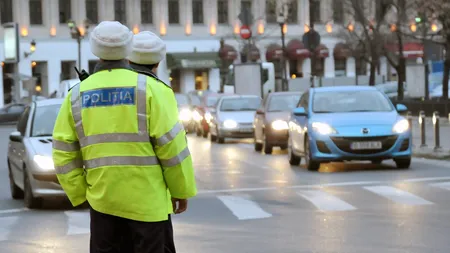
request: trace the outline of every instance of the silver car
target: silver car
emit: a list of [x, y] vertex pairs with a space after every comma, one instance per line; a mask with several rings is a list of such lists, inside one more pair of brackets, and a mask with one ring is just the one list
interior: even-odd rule
[[24, 199], [25, 206], [29, 208], [37, 208], [41, 207], [44, 197], [55, 196], [66, 196], [66, 195], [59, 184], [56, 176], [52, 159], [52, 133], [57, 116], [63, 100], [58, 98], [31, 102], [25, 109], [18, 122], [16, 131], [10, 133], [10, 141], [8, 147], [7, 162], [9, 173], [10, 185], [12, 198], [17, 199]]
[[216, 106], [212, 112], [212, 119], [210, 125], [210, 137], [212, 142], [217, 141], [219, 143], [224, 143], [225, 138], [253, 138], [254, 134], [254, 129], [253, 122], [256, 111], [261, 106], [261, 98], [253, 95], [225, 95], [220, 98], [217, 103]]

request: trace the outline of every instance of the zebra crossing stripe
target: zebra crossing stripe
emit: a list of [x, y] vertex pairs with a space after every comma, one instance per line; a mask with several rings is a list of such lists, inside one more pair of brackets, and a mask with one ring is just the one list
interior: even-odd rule
[[83, 211], [66, 211], [65, 214], [67, 216], [68, 222], [67, 221], [68, 226], [67, 235], [89, 234], [90, 232], [90, 217], [89, 212]]
[[386, 198], [394, 202], [401, 204], [410, 205], [414, 206], [415, 205], [429, 205], [434, 204], [422, 198], [410, 193], [393, 187], [387, 186], [368, 186], [363, 188], [367, 190], [378, 195]]
[[346, 211], [355, 210], [356, 208], [348, 203], [332, 195], [322, 191], [318, 190], [306, 190], [302, 191], [299, 191], [296, 193], [310, 202], [320, 210], [325, 212], [330, 211]]
[[8, 240], [8, 237], [11, 230], [12, 230], [11, 227], [18, 221], [19, 217], [15, 216], [11, 216], [7, 217], [1, 217], [0, 220], [0, 242]]
[[258, 219], [269, 218], [273, 215], [265, 211], [255, 202], [250, 200], [246, 196], [225, 195], [221, 195], [216, 197], [240, 220]]
[[447, 190], [450, 190], [450, 182], [442, 182], [440, 183], [436, 183], [430, 184], [431, 186]]

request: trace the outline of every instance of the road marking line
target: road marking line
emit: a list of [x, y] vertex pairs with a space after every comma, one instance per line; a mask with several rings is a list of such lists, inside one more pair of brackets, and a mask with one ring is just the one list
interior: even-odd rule
[[309, 201], [321, 211], [346, 211], [355, 210], [356, 208], [348, 203], [332, 195], [322, 191], [316, 190], [307, 190], [303, 191], [298, 191], [297, 194]]
[[419, 178], [411, 179], [401, 180], [404, 182], [424, 182], [428, 181], [445, 180], [450, 180], [450, 177], [429, 177], [425, 178]]
[[67, 235], [90, 234], [90, 216], [89, 212], [85, 211], [66, 211], [64, 212], [68, 219], [67, 225], [68, 227], [66, 236]]
[[28, 208], [20, 208], [16, 209], [12, 209], [0, 210], [0, 214], [4, 214], [17, 213], [26, 211], [30, 211], [29, 210]]
[[8, 239], [11, 229], [12, 231], [11, 227], [18, 221], [19, 217], [11, 216], [9, 217], [1, 217], [0, 220], [0, 243], [1, 241], [5, 241]]
[[410, 193], [393, 187], [387, 186], [369, 186], [367, 187], [362, 187], [365, 189], [371, 192], [391, 200], [395, 202], [400, 204], [413, 205], [429, 205], [434, 204], [422, 198]]
[[236, 196], [222, 195], [217, 197], [239, 220], [258, 219], [273, 217], [271, 216], [273, 215], [265, 211], [255, 202], [250, 200], [245, 196]]
[[430, 184], [431, 186], [436, 187], [447, 190], [450, 190], [450, 182], [443, 182], [439, 183], [436, 183]]

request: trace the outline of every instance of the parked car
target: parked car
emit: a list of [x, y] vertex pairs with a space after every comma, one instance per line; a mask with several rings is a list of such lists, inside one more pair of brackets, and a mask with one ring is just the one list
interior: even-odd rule
[[5, 105], [3, 108], [0, 109], [0, 124], [16, 124], [19, 119], [21, 114], [24, 112], [26, 105], [25, 103], [13, 103]]
[[49, 100], [34, 101], [26, 107], [18, 122], [16, 130], [10, 134], [7, 157], [7, 164], [12, 198], [17, 199], [24, 199], [25, 206], [29, 208], [38, 208], [42, 206], [43, 198], [53, 196], [66, 196], [57, 179], [52, 158], [52, 133], [57, 116], [62, 103], [64, 99], [47, 99]]
[[208, 135], [209, 131], [209, 124], [212, 118], [211, 112], [214, 112], [214, 107], [219, 99], [223, 94], [214, 93], [210, 93], [200, 98], [200, 105], [196, 106], [194, 111], [193, 116], [195, 123], [195, 130], [198, 136], [203, 136], [205, 139]]
[[218, 101], [215, 108], [210, 125], [210, 137], [212, 142], [217, 141], [224, 144], [225, 138], [252, 138], [254, 135], [253, 119], [257, 109], [261, 106], [261, 98], [253, 95], [224, 95]]
[[176, 93], [175, 96], [177, 102], [179, 113], [179, 118], [183, 125], [187, 133], [188, 132], [193, 132], [194, 130], [193, 110], [193, 106], [191, 105], [191, 101], [188, 95], [179, 93]]
[[300, 92], [272, 92], [267, 95], [263, 101], [261, 108], [256, 111], [254, 122], [255, 130], [254, 139], [254, 150], [259, 152], [263, 149], [265, 154], [271, 154], [274, 146], [278, 146], [282, 149], [287, 149], [288, 131], [288, 122], [291, 112], [297, 105], [302, 93]]
[[289, 123], [288, 155], [290, 164], [299, 165], [302, 156], [309, 170], [318, 170], [321, 163], [337, 161], [367, 160], [379, 165], [383, 160], [390, 159], [394, 160], [398, 168], [409, 168], [411, 161], [411, 132], [408, 120], [399, 114], [407, 110], [406, 106], [398, 103], [395, 107], [385, 93], [374, 87], [362, 86], [343, 86], [339, 87], [328, 87], [312, 88], [303, 94], [297, 106], [293, 111]]

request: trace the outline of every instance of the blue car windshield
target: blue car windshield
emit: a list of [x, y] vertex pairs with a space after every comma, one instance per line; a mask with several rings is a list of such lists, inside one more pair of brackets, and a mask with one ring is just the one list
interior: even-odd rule
[[270, 99], [268, 108], [268, 112], [269, 112], [291, 111], [294, 107], [295, 108], [299, 101], [300, 97], [300, 95], [296, 95], [291, 94], [287, 95], [273, 95]]
[[223, 99], [220, 109], [222, 111], [255, 111], [259, 108], [261, 103], [261, 99], [257, 97], [245, 97], [241, 98], [231, 98]]
[[386, 97], [379, 91], [375, 90], [366, 90], [362, 91], [340, 91], [318, 92], [314, 93], [312, 107], [314, 113], [331, 113], [354, 112], [388, 112], [393, 110], [393, 107]]

